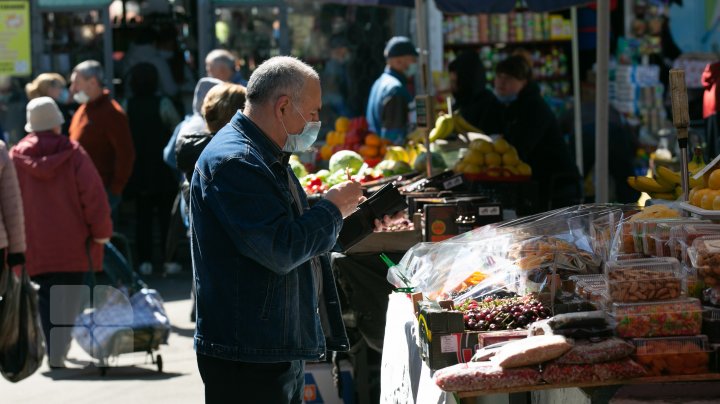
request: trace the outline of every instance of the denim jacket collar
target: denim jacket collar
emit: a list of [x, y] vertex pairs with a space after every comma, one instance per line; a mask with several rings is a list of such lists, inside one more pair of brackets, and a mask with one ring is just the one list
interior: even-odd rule
[[246, 134], [246, 135], [257, 147], [261, 153], [263, 158], [269, 166], [274, 163], [279, 163], [284, 167], [288, 165], [291, 153], [283, 152], [281, 148], [272, 141], [252, 120], [240, 111], [238, 111], [231, 121], [231, 123], [235, 129]]

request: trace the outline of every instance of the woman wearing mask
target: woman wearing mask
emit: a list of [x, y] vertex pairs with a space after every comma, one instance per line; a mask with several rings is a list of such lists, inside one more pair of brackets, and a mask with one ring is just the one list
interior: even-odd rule
[[490, 121], [480, 126], [492, 134], [502, 134], [507, 141], [516, 148], [520, 158], [531, 166], [533, 179], [538, 183], [539, 189], [538, 195], [539, 211], [577, 204], [582, 199], [580, 176], [569, 149], [561, 134], [560, 128], [556, 117], [541, 95], [539, 87], [532, 79], [532, 70], [525, 57], [518, 55], [513, 55], [497, 64], [494, 91], [499, 103], [495, 107], [493, 113], [488, 114]]
[[61, 134], [62, 115], [51, 97], [38, 97], [27, 103], [27, 123], [25, 129], [30, 133], [11, 149], [10, 156], [16, 169], [23, 201], [27, 239], [26, 268], [33, 281], [39, 285], [38, 295], [41, 320], [47, 343], [49, 366], [53, 368], [65, 367], [64, 361], [70, 346], [73, 319], [82, 309], [84, 293], [78, 293], [77, 285], [85, 285], [84, 278], [93, 262], [93, 271], [100, 271], [103, 260], [103, 245], [112, 236], [112, 225], [109, 205], [102, 181], [91, 159], [78, 143]]
[[25, 89], [28, 100], [45, 96], [53, 98], [60, 110], [64, 118], [64, 122], [61, 128], [61, 133], [67, 135], [69, 126], [74, 110], [73, 106], [76, 106], [70, 96], [66, 81], [59, 73], [42, 73], [36, 77], [36, 79], [26, 85]]

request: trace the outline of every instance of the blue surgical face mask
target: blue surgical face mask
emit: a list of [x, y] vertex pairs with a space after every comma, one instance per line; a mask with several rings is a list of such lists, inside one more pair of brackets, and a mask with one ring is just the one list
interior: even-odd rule
[[282, 119], [281, 122], [287, 135], [287, 140], [282, 150], [285, 152], [299, 152], [307, 150], [316, 140], [321, 126], [321, 121], [307, 121], [293, 103], [293, 107], [305, 122], [302, 132], [298, 134], [290, 134], [287, 130]]
[[65, 104], [68, 102], [69, 98], [69, 92], [67, 88], [62, 88], [57, 100], [59, 104]]
[[498, 93], [495, 89], [494, 93], [497, 99], [503, 104], [507, 105], [511, 103], [517, 99], [517, 94], [503, 95], [498, 94]]
[[409, 65], [405, 73], [406, 77], [411, 77], [415, 76], [418, 72], [418, 67], [417, 63], [413, 63]]

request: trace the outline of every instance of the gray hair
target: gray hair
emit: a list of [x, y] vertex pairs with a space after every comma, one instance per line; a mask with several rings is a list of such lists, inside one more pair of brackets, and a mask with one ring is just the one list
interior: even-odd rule
[[312, 79], [319, 80], [319, 75], [311, 66], [294, 57], [288, 56], [277, 56], [269, 59], [264, 62], [254, 71], [249, 80], [246, 90], [246, 102], [251, 105], [260, 105], [270, 100], [274, 101], [279, 97], [283, 95], [287, 95], [294, 99], [298, 99], [307, 79]]
[[87, 60], [80, 63], [73, 68], [73, 73], [77, 73], [86, 79], [95, 78], [100, 85], [103, 86], [104, 75], [104, 71], [102, 66], [99, 61], [93, 60]]
[[235, 70], [236, 59], [234, 55], [230, 52], [224, 49], [215, 49], [208, 53], [205, 59], [205, 63], [208, 64], [214, 65], [218, 63], [222, 63], [232, 70]]

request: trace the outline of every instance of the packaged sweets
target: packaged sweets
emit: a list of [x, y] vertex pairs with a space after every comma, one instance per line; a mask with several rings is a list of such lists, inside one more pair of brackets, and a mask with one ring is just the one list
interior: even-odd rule
[[576, 340], [573, 347], [554, 362], [558, 364], [592, 364], [619, 360], [630, 356], [635, 350], [634, 345], [626, 341], [619, 338], [609, 338], [598, 342], [594, 342], [585, 340]]
[[571, 343], [563, 336], [555, 335], [544, 335], [540, 336], [532, 336], [525, 339], [517, 340], [507, 344], [500, 349], [493, 358], [492, 361], [502, 368], [512, 368], [538, 364], [558, 358], [572, 347]]
[[633, 339], [633, 343], [636, 348], [634, 357], [637, 362], [644, 366], [649, 375], [653, 376], [670, 375], [685, 375], [707, 373], [709, 369], [709, 345], [707, 336], [703, 335], [688, 337], [650, 338]]
[[698, 223], [692, 223], [682, 224], [671, 228], [668, 240], [668, 245], [672, 256], [687, 265], [691, 264], [687, 255], [687, 248], [691, 246], [693, 241], [699, 237], [714, 235], [720, 235], [720, 224], [715, 224], [705, 221]]
[[624, 338], [636, 338], [662, 336], [692, 336], [700, 333], [702, 322], [702, 307], [699, 300], [694, 298], [685, 298], [670, 301], [632, 303], [613, 303], [610, 308], [611, 312], [611, 318], [615, 320], [617, 336]]
[[632, 302], [666, 300], [676, 299], [685, 294], [682, 288], [682, 274], [679, 263], [675, 258], [655, 258], [653, 259], [644, 259], [608, 262], [606, 266], [607, 288], [610, 299], [614, 302]]
[[559, 364], [555, 362], [543, 367], [542, 377], [546, 382], [555, 384], [578, 383], [600, 381], [622, 380], [641, 377], [646, 374], [644, 368], [630, 359], [593, 364]]
[[720, 236], [702, 236], [694, 240], [691, 247], [688, 250], [688, 255], [693, 266], [697, 269], [698, 277], [707, 287], [713, 287], [720, 284]]
[[539, 370], [535, 367], [525, 367], [509, 369], [504, 369], [490, 362], [470, 362], [453, 365], [439, 370], [434, 374], [435, 383], [443, 390], [456, 392], [461, 391], [485, 390], [536, 385], [542, 381]]
[[[675, 219], [664, 219], [646, 220], [641, 222], [641, 233], [639, 237], [641, 244], [641, 248], [639, 252], [652, 256], [670, 256], [669, 247], [666, 255], [657, 255], [658, 248], [659, 246], [661, 254], [664, 254], [664, 248], [670, 236], [670, 228], [683, 224], [692, 224], [702, 222], [698, 219], [688, 218], [677, 218]], [[660, 245], [656, 244], [659, 240]]]

